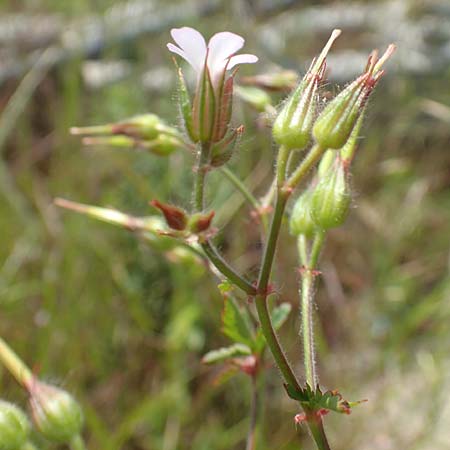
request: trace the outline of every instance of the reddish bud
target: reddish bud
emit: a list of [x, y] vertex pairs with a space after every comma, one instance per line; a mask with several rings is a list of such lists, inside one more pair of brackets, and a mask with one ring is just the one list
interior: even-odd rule
[[187, 224], [187, 215], [182, 209], [172, 205], [162, 203], [155, 199], [150, 202], [152, 206], [160, 210], [163, 214], [166, 220], [168, 226], [172, 229], [180, 231], [185, 229]]
[[[212, 139], [214, 143], [223, 139], [229, 128], [232, 112], [233, 89], [234, 83], [234, 78], [236, 71], [234, 71], [232, 75], [227, 78], [223, 83], [221, 90], [218, 96], [218, 102], [216, 122], [214, 127], [214, 131]], [[225, 71], [224, 74], [225, 77]]]
[[193, 233], [200, 233], [205, 231], [209, 229], [215, 214], [214, 210], [209, 213], [203, 214], [201, 213], [195, 214], [190, 217], [188, 225], [189, 230]]
[[223, 139], [213, 144], [211, 148], [211, 157], [210, 164], [214, 167], [218, 167], [224, 164], [229, 161], [232, 156], [237, 143], [242, 135], [245, 127], [241, 125], [237, 128], [228, 132], [223, 138]]

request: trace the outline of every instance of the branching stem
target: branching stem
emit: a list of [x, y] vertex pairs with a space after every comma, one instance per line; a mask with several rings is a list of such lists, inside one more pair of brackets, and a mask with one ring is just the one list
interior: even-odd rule
[[[205, 253], [211, 262], [216, 268], [223, 275], [235, 285], [241, 289], [249, 295], [254, 295], [256, 291], [255, 287], [247, 280], [233, 269], [223, 258], [210, 240], [206, 239], [201, 244]], [[193, 203], [194, 201], [194, 209], [199, 212], [204, 209], [204, 197], [205, 183], [209, 154], [209, 145], [203, 144], [200, 150], [196, 167], [196, 172], [194, 192]]]

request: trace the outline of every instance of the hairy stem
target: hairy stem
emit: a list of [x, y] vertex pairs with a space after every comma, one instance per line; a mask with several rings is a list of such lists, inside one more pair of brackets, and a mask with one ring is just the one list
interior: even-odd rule
[[250, 418], [249, 428], [247, 437], [246, 446], [246, 450], [256, 450], [256, 431], [257, 421], [259, 406], [259, 401], [257, 381], [256, 376], [251, 377], [251, 391]]
[[304, 178], [313, 165], [318, 161], [325, 151], [326, 149], [322, 148], [319, 144], [315, 144], [308, 153], [297, 168], [294, 171], [285, 184], [285, 190], [293, 190]]
[[309, 257], [307, 256], [306, 240], [304, 236], [299, 236], [298, 241], [298, 247], [300, 259], [302, 265], [300, 293], [301, 302], [302, 336], [305, 373], [306, 381], [312, 389], [315, 389], [318, 383], [315, 366], [314, 328], [313, 323], [314, 291], [314, 281], [316, 274], [317, 264], [324, 239], [324, 232], [322, 231], [317, 233], [314, 239]]
[[205, 181], [207, 170], [207, 166], [209, 155], [209, 146], [204, 145], [200, 148], [196, 170], [195, 185], [193, 195], [193, 203], [196, 210], [201, 211], [204, 209], [204, 189]]
[[310, 151], [291, 177], [286, 182], [286, 169], [289, 153], [282, 145], [278, 154], [276, 175], [277, 177], [277, 194], [274, 212], [264, 252], [258, 279], [257, 288], [258, 294], [255, 298], [255, 303], [262, 331], [273, 356], [286, 382], [296, 388], [300, 389], [300, 385], [288, 361], [284, 351], [280, 344], [272, 325], [267, 305], [268, 285], [270, 278], [278, 238], [285, 208], [291, 192], [296, 186], [307, 174], [310, 169], [323, 153], [323, 149], [316, 144]]
[[215, 266], [217, 270], [236, 286], [243, 290], [246, 294], [251, 295], [255, 295], [256, 291], [255, 287], [247, 280], [236, 272], [223, 258], [215, 247], [210, 240], [206, 240], [201, 244], [204, 251], [211, 263]]

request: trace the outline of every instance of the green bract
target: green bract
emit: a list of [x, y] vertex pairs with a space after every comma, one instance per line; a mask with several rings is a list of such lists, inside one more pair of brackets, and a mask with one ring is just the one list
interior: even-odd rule
[[18, 450], [26, 443], [30, 429], [30, 424], [24, 412], [14, 405], [0, 399], [0, 450]]

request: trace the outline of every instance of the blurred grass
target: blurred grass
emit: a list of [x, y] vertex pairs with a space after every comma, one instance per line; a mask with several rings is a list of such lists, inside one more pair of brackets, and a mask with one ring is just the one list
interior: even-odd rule
[[[82, 202], [114, 207], [137, 215], [150, 213], [149, 200], [156, 197], [189, 206], [191, 158], [177, 153], [170, 160], [107, 149], [88, 150], [67, 133], [70, 126], [105, 123], [145, 111], [155, 111], [172, 123], [178, 123], [173, 94], [142, 89], [140, 81], [143, 70], [172, 64], [163, 47], [169, 36], [166, 30], [159, 36], [145, 36], [99, 53], [97, 60], [124, 59], [132, 63], [131, 75], [95, 90], [83, 83], [83, 60], [74, 60], [55, 68], [43, 79], [17, 119], [3, 149], [3, 183], [7, 174], [19, 201], [1, 184], [0, 217], [2, 240], [0, 247], [0, 332], [43, 377], [58, 382], [76, 393], [86, 410], [89, 449], [219, 449], [242, 448], [246, 432], [249, 385], [243, 375], [220, 387], [212, 386], [213, 373], [200, 365], [201, 354], [225, 342], [220, 332], [221, 301], [212, 278], [194, 267], [174, 264], [129, 233], [53, 208], [52, 198], [59, 196]], [[349, 417], [327, 417], [335, 449], [450, 448], [444, 420], [450, 414], [442, 398], [449, 383], [449, 318], [450, 129], [445, 117], [431, 116], [422, 105], [425, 98], [449, 106], [448, 73], [418, 78], [400, 71], [384, 80], [376, 93], [354, 172], [355, 206], [347, 225], [331, 234], [323, 259], [324, 279], [318, 292], [318, 339], [320, 371], [324, 385], [341, 390], [349, 399], [370, 398]], [[234, 212], [233, 188], [217, 175], [211, 176], [210, 201], [223, 206], [221, 227], [232, 216], [219, 238], [221, 249], [243, 269], [254, 272], [261, 244], [246, 206]], [[266, 405], [258, 450], [310, 448], [303, 429], [296, 432], [291, 419], [297, 411], [284, 393], [274, 369], [267, 374]], [[240, 154], [231, 162], [243, 179], [251, 172], [262, 194], [272, 163], [271, 135], [265, 129], [255, 138], [255, 113], [242, 105], [236, 115], [244, 119], [247, 131]], [[58, 13], [72, 19], [106, 11], [115, 1], [63, 1], [2, 2], [2, 12]], [[195, 25], [207, 32], [228, 27], [247, 36], [250, 50], [259, 48], [251, 33], [259, 29], [255, 20], [246, 25], [237, 15], [239, 3], [223, 5], [221, 12]], [[279, 259], [277, 284], [284, 300], [297, 302], [291, 237], [284, 235], [281, 245], [286, 256]], [[293, 361], [298, 361], [297, 318], [293, 316], [282, 334]], [[0, 372], [0, 396], [22, 402], [23, 396], [5, 372]], [[20, 83], [11, 81], [0, 88], [0, 103], [3, 111]], [[310, 46], [321, 47], [312, 37], [300, 51], [311, 58]], [[299, 41], [290, 43], [285, 54], [295, 55]], [[294, 60], [303, 69], [304, 61]]]

